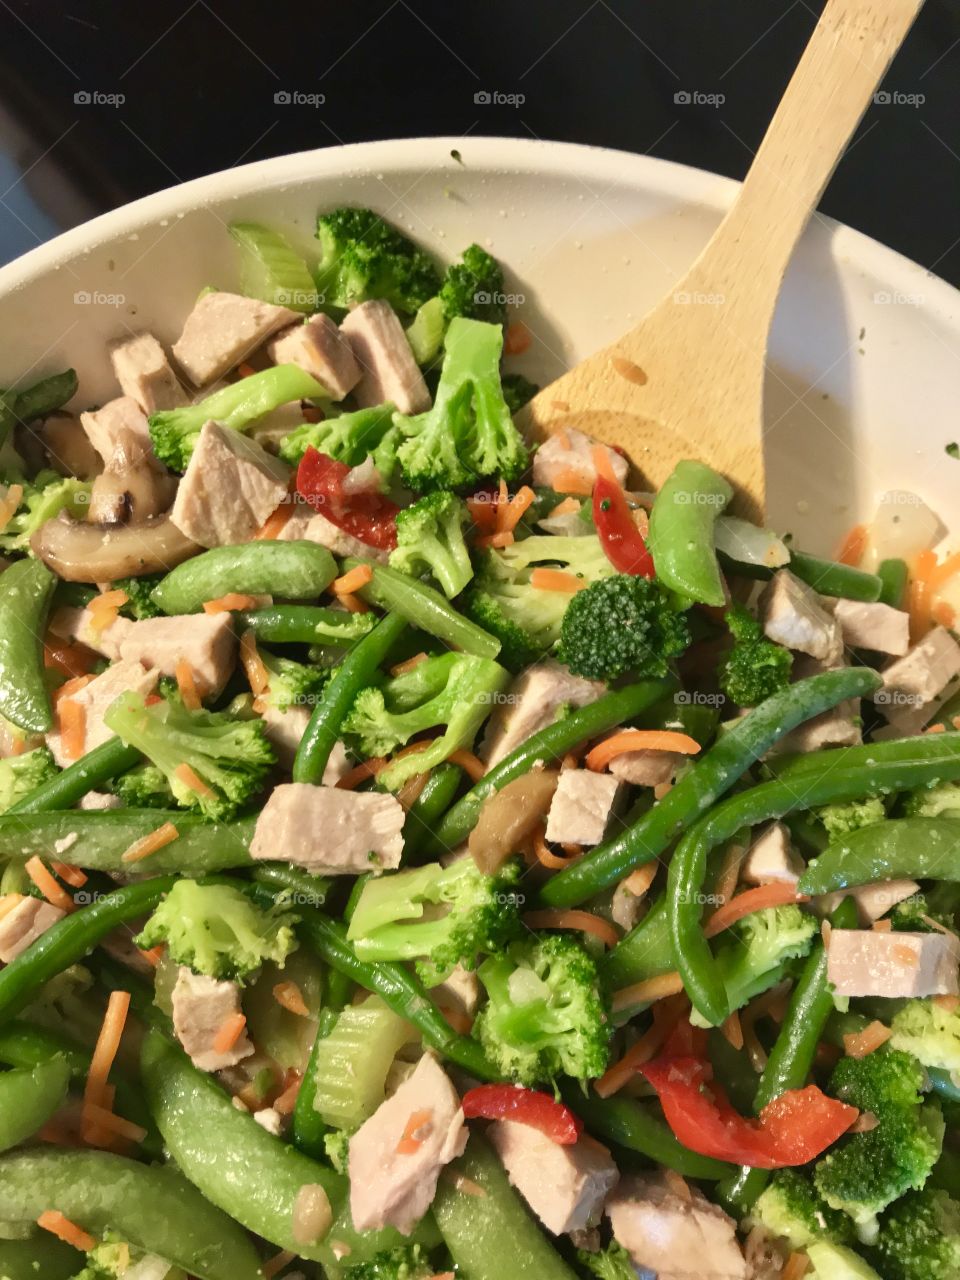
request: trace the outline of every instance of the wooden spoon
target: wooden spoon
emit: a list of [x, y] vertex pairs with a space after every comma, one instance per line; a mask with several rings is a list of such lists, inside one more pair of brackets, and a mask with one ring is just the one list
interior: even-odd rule
[[571, 426], [625, 450], [648, 487], [658, 487], [681, 458], [698, 458], [722, 472], [735, 485], [739, 512], [762, 519], [765, 495], [762, 432], [763, 377], [768, 334], [782, 278], [797, 241], [843, 151], [924, 0], [828, 0], [734, 204], [689, 271], [636, 327], [544, 388], [529, 404], [518, 421], [537, 439]]

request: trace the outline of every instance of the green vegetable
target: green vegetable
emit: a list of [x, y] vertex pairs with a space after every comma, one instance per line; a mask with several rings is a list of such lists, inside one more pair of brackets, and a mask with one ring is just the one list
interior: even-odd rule
[[279, 233], [260, 224], [247, 222], [234, 222], [229, 225], [228, 231], [241, 250], [241, 291], [246, 295], [277, 305], [308, 313], [316, 311], [320, 304], [316, 285], [308, 267], [302, 256], [296, 253]]
[[49, 376], [22, 390], [3, 392], [7, 412], [13, 420], [25, 424], [47, 416], [61, 408], [77, 393], [78, 379], [74, 369], [69, 368], [63, 372]]
[[64, 1102], [70, 1077], [70, 1066], [64, 1057], [56, 1056], [41, 1064], [0, 1073], [0, 1151], [6, 1151], [33, 1136], [54, 1114]]
[[795, 1169], [787, 1168], [775, 1172], [769, 1185], [758, 1198], [752, 1210], [751, 1220], [765, 1228], [771, 1235], [785, 1239], [792, 1249], [799, 1250], [817, 1241], [841, 1244], [849, 1240], [853, 1235], [850, 1219], [843, 1213], [830, 1207], [817, 1191], [809, 1177]]
[[279, 456], [293, 466], [297, 466], [308, 449], [312, 448], [351, 468], [357, 466], [370, 456], [384, 481], [389, 482], [395, 471], [397, 449], [404, 437], [401, 427], [394, 424], [395, 406], [389, 402], [298, 426], [281, 440]]
[[[866, 602], [874, 602], [880, 599], [883, 583], [878, 575], [838, 563], [820, 559], [796, 550], [791, 550], [788, 567], [794, 575], [824, 595]], [[722, 566], [732, 573], [747, 578], [765, 580], [770, 578], [776, 570], [763, 566], [736, 561], [721, 553], [719, 559]]]
[[[899, 878], [960, 880], [960, 818], [927, 818], [920, 817], [887, 820], [852, 832], [829, 845], [823, 853], [809, 864], [798, 885], [799, 892], [817, 895], [852, 886], [882, 880]], [[931, 735], [940, 739], [947, 735]]]
[[31, 751], [0, 760], [0, 812], [7, 812], [16, 803], [32, 793], [36, 788], [58, 776], [59, 771], [47, 747], [38, 747]]
[[438, 292], [441, 281], [433, 262], [425, 252], [370, 209], [343, 207], [321, 214], [318, 218], [316, 234], [321, 246], [321, 261], [317, 276], [317, 285], [325, 306], [347, 309], [370, 299], [385, 299], [398, 311], [411, 314]]
[[919, 788], [904, 797], [901, 806], [901, 811], [904, 816], [917, 817], [949, 817], [960, 816], [960, 786], [951, 781], [928, 787]]
[[16, 512], [9, 520], [0, 535], [0, 550], [10, 553], [25, 552], [29, 550], [31, 539], [41, 526], [64, 511], [77, 518], [86, 518], [89, 508], [91, 484], [72, 478], [64, 478], [51, 471], [43, 471], [32, 481], [24, 481], [24, 495]]
[[152, 598], [152, 592], [163, 579], [164, 574], [150, 574], [138, 577], [129, 577], [116, 580], [112, 585], [113, 588], [124, 591], [128, 598], [119, 612], [136, 620], [143, 620], [161, 616], [163, 611]]
[[682, 598], [718, 607], [724, 605], [726, 598], [714, 548], [714, 523], [732, 496], [732, 488], [723, 477], [704, 464], [687, 460], [678, 462], [657, 493], [651, 512], [647, 544], [655, 565], [657, 576], [664, 584]]
[[868, 1250], [868, 1256], [885, 1280], [951, 1280], [960, 1274], [960, 1203], [943, 1191], [925, 1188], [921, 1191], [909, 1192], [892, 1206], [882, 1219], [878, 1241]]
[[345, 610], [301, 605], [281, 605], [236, 613], [238, 625], [253, 632], [258, 641], [277, 644], [300, 643], [348, 647], [369, 633], [379, 621], [374, 613], [351, 613]]
[[819, 810], [817, 816], [832, 840], [838, 837], [882, 821], [886, 818], [886, 810], [883, 800], [874, 795], [861, 800], [825, 806]]
[[135, 766], [142, 758], [136, 749], [126, 746], [118, 737], [112, 737], [48, 780], [14, 803], [8, 811], [12, 814], [42, 813], [60, 809], [69, 809], [89, 792], [105, 786], [113, 778]]
[[10, 565], [0, 576], [0, 713], [19, 727], [33, 733], [45, 733], [52, 727], [53, 721], [44, 673], [42, 640], [51, 598], [58, 579], [40, 560], [27, 558]]
[[[371, 564], [373, 578], [357, 592], [362, 598], [386, 610], [400, 615], [412, 625], [442, 641], [448, 646], [478, 657], [495, 658], [500, 650], [499, 640], [465, 617], [438, 592], [424, 583], [385, 565]], [[343, 562], [344, 569], [349, 570], [367, 561], [349, 558]]]
[[325, 398], [328, 394], [321, 384], [297, 365], [288, 364], [275, 366], [241, 379], [214, 392], [198, 403], [175, 409], [159, 411], [149, 416], [149, 429], [157, 457], [174, 471], [185, 472], [203, 426], [211, 420], [233, 430], [243, 431], [251, 424], [284, 404], [304, 399]]
[[880, 1276], [858, 1255], [850, 1248], [821, 1241], [811, 1244], [806, 1251], [814, 1270], [811, 1274], [811, 1280], [881, 1280]]
[[438, 295], [429, 299], [419, 307], [413, 320], [405, 331], [408, 343], [418, 364], [423, 367], [432, 365], [442, 348], [447, 322], [442, 301]]
[[623, 988], [670, 971], [673, 967], [665, 896], [661, 895], [654, 901], [638, 924], [624, 936], [618, 944], [601, 958], [599, 965], [602, 978], [611, 990]]
[[153, 599], [165, 613], [175, 615], [201, 612], [204, 602], [230, 593], [269, 594], [281, 599], [301, 600], [320, 596], [337, 574], [336, 563], [327, 549], [313, 542], [261, 540], [238, 546], [215, 547], [186, 561], [166, 575], [154, 590]]
[[896, 608], [902, 608], [905, 596], [909, 573], [907, 564], [902, 559], [888, 559], [881, 562], [877, 570], [877, 575], [880, 579], [882, 584], [879, 598], [881, 602]]
[[[196, 808], [213, 821], [228, 821], [261, 790], [276, 756], [259, 719], [237, 721], [225, 712], [191, 711], [166, 700], [147, 707], [143, 696], [129, 691], [116, 700], [104, 715], [106, 725], [163, 771], [179, 804]], [[180, 776], [184, 765], [194, 772], [204, 786], [202, 792]]]
[[259, 655], [268, 675], [267, 689], [259, 696], [264, 703], [280, 711], [285, 711], [294, 706], [313, 706], [318, 702], [331, 675], [331, 668], [317, 665], [307, 665], [260, 649]]
[[43, 1233], [35, 1238], [19, 1240], [0, 1239], [0, 1276], [5, 1280], [72, 1280], [84, 1256], [48, 1234]]
[[446, 596], [451, 599], [462, 591], [474, 574], [463, 533], [468, 517], [467, 509], [460, 499], [448, 492], [436, 491], [397, 513], [397, 547], [390, 554], [390, 567], [415, 577], [427, 571], [439, 583]]
[[407, 864], [422, 860], [423, 847], [428, 837], [432, 836], [443, 814], [448, 810], [460, 788], [463, 773], [458, 766], [447, 763], [439, 766], [431, 772], [422, 790], [408, 810], [403, 829], [404, 859]]
[[501, 377], [501, 386], [504, 398], [512, 415], [516, 415], [539, 391], [540, 387], [519, 373], [504, 373]]
[[691, 644], [691, 634], [684, 615], [674, 611], [670, 598], [659, 582], [638, 576], [617, 574], [593, 582], [572, 597], [563, 615], [558, 657], [575, 674], [594, 680], [613, 680], [629, 672], [642, 677], [664, 677], [667, 673], [671, 660], [681, 655]]
[[269, 960], [280, 966], [298, 943], [292, 929], [299, 918], [282, 908], [260, 909], [244, 894], [226, 885], [200, 884], [190, 879], [178, 880], [147, 922], [134, 943], [145, 950], [164, 944], [172, 961], [197, 973], [220, 979], [244, 980]]
[[506, 323], [507, 315], [503, 272], [498, 262], [485, 250], [477, 244], [472, 244], [463, 253], [460, 261], [450, 264], [447, 268], [439, 294], [445, 317], [449, 320], [460, 317], [501, 325]]
[[585, 1093], [579, 1083], [570, 1082], [562, 1088], [564, 1100], [584, 1121], [590, 1132], [626, 1150], [640, 1154], [648, 1161], [673, 1169], [688, 1177], [717, 1181], [730, 1173], [732, 1166], [691, 1151], [680, 1143], [655, 1109], [656, 1103], [642, 1103], [622, 1095], [602, 1099], [592, 1092]]
[[766, 639], [759, 621], [742, 606], [733, 605], [726, 615], [726, 622], [734, 641], [732, 649], [722, 660], [718, 672], [718, 679], [724, 694], [739, 707], [752, 707], [786, 687], [789, 681], [793, 658], [789, 650]]
[[160, 809], [175, 809], [177, 803], [167, 778], [163, 771], [153, 764], [142, 764], [122, 775], [112, 783], [113, 794], [117, 796], [122, 806], [135, 809], [149, 808]]
[[358, 1005], [348, 1005], [339, 1015], [330, 1033], [319, 1041], [316, 1054], [310, 1067], [315, 1084], [313, 1107], [325, 1123], [345, 1129], [354, 1129], [370, 1116], [384, 1100], [386, 1079], [398, 1050], [413, 1038], [411, 1025], [374, 996]]
[[383, 686], [362, 689], [343, 725], [344, 733], [356, 737], [362, 752], [368, 757], [386, 755], [423, 731], [442, 725], [443, 731], [424, 751], [408, 754], [391, 762], [378, 774], [379, 785], [394, 791], [409, 778], [446, 760], [455, 750], [471, 747], [497, 696], [510, 681], [507, 671], [488, 658], [452, 653], [426, 659], [411, 670], [386, 682]]
[[927, 1067], [939, 1068], [952, 1073], [960, 1073], [960, 1012], [947, 1010], [932, 999], [913, 999], [897, 1011], [892, 1020], [890, 1046], [911, 1054]]
[[404, 1244], [378, 1254], [370, 1260], [349, 1269], [350, 1280], [429, 1280], [438, 1274], [437, 1268], [432, 1265], [428, 1255], [420, 1244]]
[[578, 1249], [576, 1255], [581, 1267], [599, 1280], [636, 1280], [637, 1273], [629, 1254], [616, 1240], [612, 1240], [608, 1247], [595, 1252]]

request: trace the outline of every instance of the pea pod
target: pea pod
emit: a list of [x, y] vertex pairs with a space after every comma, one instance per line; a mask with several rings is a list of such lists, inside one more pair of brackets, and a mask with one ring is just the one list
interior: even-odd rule
[[231, 593], [258, 595], [267, 594], [283, 599], [302, 600], [318, 597], [336, 577], [336, 563], [328, 550], [315, 542], [261, 540], [235, 546], [215, 547], [180, 564], [164, 577], [151, 593], [153, 601], [168, 615], [198, 613], [206, 601]]
[[[911, 768], [927, 760], [934, 766], [942, 762], [949, 768], [949, 762], [960, 755], [960, 732], [945, 732], [937, 735], [914, 736], [883, 742], [827, 749], [798, 755], [786, 754], [772, 758], [764, 763], [764, 770], [781, 783], [798, 786], [811, 778], [818, 778], [826, 767], [841, 768], [846, 772], [858, 770], [869, 778], [875, 769], [879, 769], [874, 793], [890, 791], [914, 784], [896, 782], [901, 762]], [[954, 774], [944, 774], [942, 779], [933, 768], [924, 784], [931, 785]]]
[[5, 1280], [68, 1280], [80, 1273], [85, 1261], [84, 1255], [49, 1235], [45, 1233], [25, 1240], [0, 1240], [0, 1276]]
[[733, 495], [732, 488], [723, 476], [701, 462], [683, 460], [678, 463], [657, 494], [651, 511], [647, 544], [655, 565], [658, 579], [684, 599], [714, 606], [724, 606], [726, 597], [714, 547], [714, 523]]
[[879, 880], [908, 878], [919, 879], [933, 878], [952, 882], [960, 880], [960, 818], [934, 817], [917, 817], [889, 820], [849, 833], [833, 843], [817, 858], [809, 864], [798, 885], [799, 892], [815, 895]]
[[33, 733], [45, 733], [53, 726], [52, 713], [44, 674], [42, 641], [51, 599], [57, 578], [40, 560], [29, 557], [12, 563], [0, 576], [0, 713], [19, 727]]
[[54, 777], [31, 792], [7, 810], [7, 814], [32, 814], [61, 809], [70, 809], [90, 791], [95, 790], [140, 763], [142, 756], [135, 748], [126, 746], [118, 737], [112, 737], [83, 756]]
[[546, 884], [540, 896], [545, 905], [552, 907], [574, 907], [627, 875], [632, 869], [660, 855], [686, 828], [690, 826], [779, 739], [797, 725], [848, 698], [868, 695], [880, 686], [880, 677], [867, 668], [851, 668], [825, 672], [797, 682], [770, 697], [728, 729], [688, 772], [649, 812], [622, 834], [600, 846], [571, 867], [558, 873]]
[[33, 1224], [44, 1211], [58, 1211], [81, 1228], [99, 1238], [111, 1231], [136, 1248], [155, 1254], [203, 1280], [261, 1280], [258, 1257], [252, 1245], [235, 1222], [211, 1204], [170, 1166], [149, 1166], [105, 1152], [62, 1150], [34, 1150], [0, 1157], [0, 1221]]
[[[794, 550], [787, 566], [794, 575], [824, 595], [866, 602], [874, 602], [880, 599], [884, 581], [876, 574], [839, 563], [825, 560]], [[721, 554], [719, 558], [722, 566], [729, 572], [745, 578], [766, 580], [773, 576], [774, 569], [733, 560]]]
[[58, 1056], [31, 1068], [14, 1069], [0, 1074], [0, 1151], [6, 1151], [29, 1138], [49, 1120], [62, 1104], [66, 1096], [70, 1075], [70, 1066], [64, 1058]]
[[258, 641], [281, 644], [292, 643], [321, 644], [348, 647], [368, 633], [376, 623], [376, 616], [371, 613], [355, 613], [318, 606], [296, 605], [277, 605], [256, 610], [240, 611], [236, 615], [239, 626], [252, 631]]

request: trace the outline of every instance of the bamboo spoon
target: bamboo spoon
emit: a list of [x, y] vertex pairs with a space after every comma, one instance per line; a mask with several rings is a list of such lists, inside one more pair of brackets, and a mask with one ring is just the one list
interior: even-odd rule
[[735, 203], [688, 272], [636, 327], [544, 388], [525, 409], [519, 420], [536, 440], [569, 426], [623, 448], [649, 487], [658, 487], [681, 458], [698, 458], [724, 473], [736, 488], [738, 510], [754, 518], [763, 516], [765, 490], [762, 413], [764, 363], [769, 330], [782, 278], [797, 241], [843, 151], [924, 0], [829, 0], [767, 131]]

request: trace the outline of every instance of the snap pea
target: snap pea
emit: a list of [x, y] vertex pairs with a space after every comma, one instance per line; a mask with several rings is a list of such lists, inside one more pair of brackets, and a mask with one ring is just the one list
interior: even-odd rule
[[[824, 595], [849, 599], [864, 602], [874, 602], [880, 599], [883, 583], [878, 575], [846, 565], [821, 559], [796, 550], [791, 550], [788, 567], [794, 575]], [[767, 580], [773, 576], [774, 570], [764, 566], [755, 565], [733, 560], [721, 554], [719, 558], [723, 568], [735, 575], [752, 579]]]
[[172, 821], [179, 837], [151, 854], [144, 868], [157, 876], [171, 872], [195, 876], [250, 864], [249, 847], [255, 824], [254, 817], [213, 824], [183, 810], [117, 809], [102, 811], [57, 811], [34, 814], [28, 823], [19, 814], [0, 814], [0, 860], [48, 856], [60, 840], [72, 864], [91, 870], [119, 873], [131, 870], [121, 859], [132, 843]]
[[881, 581], [880, 602], [899, 609], [903, 606], [909, 573], [907, 563], [901, 559], [886, 559], [879, 564], [877, 574]]
[[207, 601], [229, 593], [252, 594], [268, 594], [282, 599], [303, 600], [318, 597], [337, 576], [336, 563], [328, 550], [315, 542], [261, 540], [234, 546], [217, 546], [178, 565], [160, 581], [151, 594], [153, 600], [167, 615], [197, 613]]
[[[907, 878], [960, 881], [960, 818], [936, 817], [916, 817], [890, 820], [849, 833], [833, 843], [807, 867], [798, 884], [799, 892], [815, 895], [879, 880]], [[935, 740], [945, 735], [933, 735]]]
[[253, 632], [258, 641], [281, 644], [290, 643], [325, 644], [347, 647], [368, 633], [376, 623], [376, 616], [371, 613], [356, 613], [319, 606], [297, 605], [277, 605], [255, 610], [239, 611], [236, 615], [238, 625]]
[[[960, 732], [946, 732], [936, 735], [915, 736], [877, 743], [831, 748], [805, 754], [776, 756], [764, 763], [764, 771], [781, 782], [797, 785], [812, 777], [819, 777], [825, 766], [842, 768], [846, 771], [859, 770], [869, 777], [876, 768], [880, 770], [878, 777], [886, 780], [874, 791], [888, 791], [898, 789], [899, 764], [920, 765], [924, 760], [947, 763], [960, 754]], [[938, 776], [934, 769], [924, 781], [925, 786], [955, 775]], [[903, 786], [918, 785], [904, 782]]]
[[0, 1073], [0, 1151], [6, 1151], [29, 1138], [49, 1120], [62, 1104], [65, 1099], [70, 1078], [70, 1067], [65, 1058], [56, 1056], [43, 1063]]
[[602, 1099], [593, 1094], [583, 1096], [582, 1092], [572, 1087], [563, 1090], [565, 1101], [583, 1120], [591, 1133], [689, 1177], [716, 1181], [730, 1174], [732, 1168], [727, 1164], [691, 1151], [681, 1144], [666, 1124], [652, 1109], [655, 1104], [645, 1104], [629, 1098], [613, 1097]]
[[432, 770], [422, 791], [408, 810], [403, 828], [404, 848], [404, 862], [416, 861], [443, 816], [451, 805], [462, 782], [463, 774], [457, 766], [445, 763]]
[[432, 1211], [462, 1280], [501, 1280], [506, 1273], [514, 1280], [575, 1280], [575, 1274], [562, 1259], [529, 1214], [510, 1182], [500, 1161], [484, 1140], [475, 1132], [471, 1137], [463, 1156], [451, 1166], [453, 1171], [481, 1188], [483, 1195], [466, 1195], [451, 1181], [440, 1179]]
[[46, 733], [52, 726], [53, 720], [43, 666], [43, 637], [51, 599], [57, 578], [40, 560], [28, 557], [11, 564], [0, 576], [0, 713], [19, 727], [34, 733]]
[[538, 760], [557, 761], [572, 748], [638, 715], [676, 687], [674, 679], [642, 681], [606, 694], [594, 702], [573, 712], [530, 737], [489, 771], [446, 814], [429, 844], [431, 851], [437, 852], [454, 848], [464, 840], [475, 825], [482, 805], [488, 796], [531, 769]]
[[95, 790], [140, 763], [142, 756], [135, 748], [126, 746], [118, 737], [112, 737], [83, 756], [47, 782], [36, 788], [7, 810], [7, 814], [32, 814], [61, 809], [70, 809], [90, 791]]
[[733, 490], [724, 477], [703, 463], [690, 460], [679, 461], [657, 493], [650, 515], [647, 544], [655, 565], [658, 579], [686, 600], [722, 607], [726, 598], [714, 546], [714, 523], [733, 495]]
[[362, 598], [386, 610], [400, 614], [411, 624], [454, 648], [479, 657], [496, 658], [501, 646], [497, 639], [458, 612], [441, 593], [417, 579], [385, 566], [359, 559], [349, 558], [343, 562], [345, 570], [368, 564], [372, 571], [372, 580], [357, 592]]
[[407, 625], [405, 618], [398, 612], [387, 614], [347, 655], [337, 671], [325, 686], [322, 697], [315, 707], [297, 750], [291, 774], [295, 782], [320, 783], [332, 749], [339, 736], [343, 722], [361, 689], [375, 681], [379, 667]]
[[[83, 1229], [101, 1238], [108, 1230], [135, 1247], [157, 1255], [203, 1280], [262, 1280], [258, 1259], [253, 1246], [236, 1223], [206, 1200], [190, 1183], [170, 1166], [148, 1166], [120, 1156], [102, 1152], [61, 1150], [33, 1150], [0, 1157], [0, 1221], [34, 1224], [41, 1213], [55, 1209]], [[216, 1137], [212, 1146], [220, 1153]]]
[[5, 1280], [69, 1280], [79, 1274], [85, 1260], [84, 1255], [48, 1234], [44, 1233], [33, 1238], [22, 1240], [0, 1240], [0, 1275]]
[[619, 836], [601, 845], [577, 863], [553, 876], [539, 895], [545, 905], [552, 907], [574, 907], [627, 875], [634, 868], [660, 855], [668, 845], [698, 818], [780, 738], [797, 725], [848, 698], [867, 695], [879, 686], [881, 678], [868, 668], [847, 668], [822, 673], [791, 685], [764, 701], [731, 727], [648, 813]]

